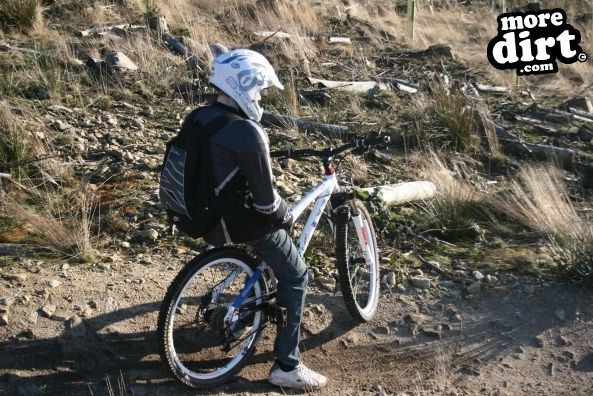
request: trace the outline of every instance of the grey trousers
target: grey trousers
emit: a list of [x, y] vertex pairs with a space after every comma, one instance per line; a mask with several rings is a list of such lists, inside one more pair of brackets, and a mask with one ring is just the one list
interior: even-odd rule
[[253, 241], [245, 242], [258, 253], [266, 264], [272, 269], [277, 280], [277, 305], [287, 309], [287, 324], [284, 328], [280, 323], [274, 346], [274, 354], [277, 361], [287, 366], [296, 366], [300, 361], [299, 343], [301, 318], [305, 299], [308, 280], [308, 269], [300, 256], [287, 231], [283, 229], [276, 229]]

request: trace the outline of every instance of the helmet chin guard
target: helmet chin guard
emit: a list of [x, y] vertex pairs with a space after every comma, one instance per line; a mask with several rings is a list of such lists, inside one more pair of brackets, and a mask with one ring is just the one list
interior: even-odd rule
[[259, 122], [261, 118], [264, 110], [259, 106], [260, 92], [264, 89], [274, 86], [283, 91], [284, 87], [280, 82], [272, 66], [264, 56], [255, 51], [244, 49], [239, 49], [224, 53], [215, 58], [212, 64], [212, 73], [210, 77], [209, 82], [233, 99], [248, 117], [253, 120]]

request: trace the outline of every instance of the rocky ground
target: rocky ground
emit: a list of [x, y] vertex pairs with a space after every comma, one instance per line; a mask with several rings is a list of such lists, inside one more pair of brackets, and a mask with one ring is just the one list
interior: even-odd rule
[[[433, 273], [416, 270], [413, 276], [432, 280], [430, 285], [403, 283], [395, 287], [384, 286], [377, 316], [372, 322], [359, 326], [349, 317], [340, 294], [331, 292], [331, 282], [322, 275], [311, 283], [304, 319], [302, 348], [305, 362], [330, 377], [330, 385], [318, 394], [351, 394], [372, 395], [395, 394], [497, 395], [542, 394], [588, 395], [593, 391], [593, 309], [591, 303], [593, 292], [552, 278], [503, 274], [487, 283], [480, 272], [468, 273], [457, 282], [441, 278]], [[207, 391], [190, 390], [172, 380], [159, 360], [155, 332], [157, 312], [166, 287], [193, 252], [172, 253], [165, 248], [142, 254], [127, 249], [111, 260], [92, 267], [86, 266], [26, 261], [17, 269], [4, 269], [1, 274], [0, 301], [3, 325], [0, 329], [0, 393], [10, 395], [60, 394], [67, 395], [108, 394], [107, 377], [117, 395], [123, 389], [129, 395], [212, 394], [293, 394], [298, 392], [277, 389], [265, 382], [271, 362], [272, 330], [266, 330], [256, 355], [234, 381]], [[468, 289], [462, 284], [480, 282], [479, 286]]]

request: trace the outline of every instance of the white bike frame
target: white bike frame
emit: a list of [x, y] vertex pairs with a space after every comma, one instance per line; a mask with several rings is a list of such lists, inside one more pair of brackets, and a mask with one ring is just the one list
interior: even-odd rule
[[339, 189], [335, 173], [333, 174], [324, 176], [322, 180], [301, 199], [290, 208], [294, 221], [300, 217], [311, 203], [316, 202], [306, 222], [303, 230], [296, 247], [300, 256], [303, 257], [319, 221], [328, 202], [332, 193]]

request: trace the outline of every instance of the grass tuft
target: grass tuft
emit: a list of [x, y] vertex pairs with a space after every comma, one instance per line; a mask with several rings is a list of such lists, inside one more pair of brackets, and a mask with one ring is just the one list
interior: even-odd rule
[[2, 0], [0, 3], [0, 27], [7, 27], [19, 30], [27, 30], [33, 27], [40, 17], [40, 5], [38, 0]]
[[514, 220], [536, 232], [548, 237], [548, 245], [553, 253], [555, 261], [561, 269], [570, 275], [578, 279], [584, 280], [593, 286], [593, 225], [587, 220], [580, 217], [569, 198], [567, 188], [562, 179], [561, 171], [550, 165], [525, 165], [519, 174], [519, 179], [511, 183], [510, 191], [506, 192], [504, 196], [497, 196], [491, 199], [490, 203], [498, 212], [510, 217]]
[[435, 198], [420, 205], [429, 216], [432, 227], [445, 237], [455, 239], [474, 236], [478, 230], [477, 221], [482, 215], [481, 205], [485, 197], [470, 181], [470, 173], [466, 164], [462, 161], [451, 160], [447, 161], [442, 155], [438, 155], [433, 151], [429, 151], [426, 162], [421, 172], [422, 176], [435, 184], [437, 193]]

